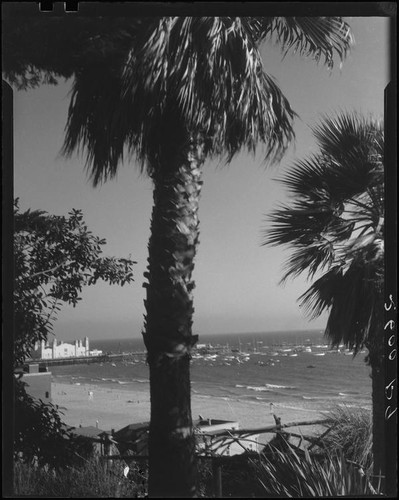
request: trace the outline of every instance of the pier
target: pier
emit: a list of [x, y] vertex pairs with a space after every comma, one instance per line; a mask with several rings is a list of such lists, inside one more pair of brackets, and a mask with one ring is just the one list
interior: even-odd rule
[[131, 358], [132, 357], [145, 357], [147, 353], [144, 351], [138, 351], [140, 352], [119, 353], [113, 354], [113, 353], [96, 356], [66, 357], [68, 358], [42, 359], [31, 359], [25, 362], [29, 365], [32, 364], [37, 364], [48, 367], [55, 366], [62, 366], [78, 364], [103, 363], [106, 362], [123, 361]]

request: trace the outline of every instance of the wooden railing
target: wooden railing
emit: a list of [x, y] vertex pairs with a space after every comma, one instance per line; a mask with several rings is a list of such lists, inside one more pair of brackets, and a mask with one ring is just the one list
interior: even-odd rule
[[[264, 427], [242, 429], [226, 430], [219, 432], [217, 436], [211, 433], [202, 432], [197, 436], [210, 438], [209, 445], [202, 448], [197, 447], [196, 455], [198, 459], [211, 461], [213, 478], [213, 492], [215, 498], [222, 498], [223, 489], [222, 480], [222, 470], [223, 466], [231, 461], [247, 460], [249, 455], [253, 459], [260, 459], [259, 447], [266, 447], [270, 442], [260, 443], [253, 439], [254, 436], [271, 433], [275, 434], [288, 441], [288, 437], [295, 437], [299, 439], [299, 444], [295, 446], [290, 443], [290, 447], [299, 451], [303, 441], [307, 441], [309, 449], [317, 445], [321, 445], [321, 441], [326, 434], [332, 430], [333, 426], [329, 427], [326, 431], [319, 436], [308, 436], [283, 430], [292, 427], [314, 426], [318, 425], [323, 426], [333, 423], [331, 419], [308, 421], [293, 422], [282, 425], [279, 419], [275, 416], [276, 424]], [[124, 454], [122, 455], [109, 455], [100, 457], [105, 460], [123, 460], [128, 467], [133, 462], [144, 462], [148, 461], [148, 455], [140, 454]], [[220, 450], [224, 450], [234, 443], [238, 443], [243, 449], [243, 455], [237, 454], [231, 456], [220, 454]], [[245, 445], [247, 443], [257, 443], [259, 450], [250, 452]], [[139, 440], [123, 443], [133, 446], [137, 444]], [[103, 440], [94, 438], [93, 441], [100, 442], [106, 442]], [[113, 443], [118, 444], [113, 438], [109, 438]]]

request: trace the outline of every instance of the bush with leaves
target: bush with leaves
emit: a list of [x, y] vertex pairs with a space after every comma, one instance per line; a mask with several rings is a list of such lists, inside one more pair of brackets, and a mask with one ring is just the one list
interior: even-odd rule
[[25, 383], [19, 379], [15, 379], [15, 399], [14, 408], [15, 412], [14, 425], [14, 450], [15, 460], [22, 458], [25, 462], [38, 465], [42, 467], [48, 464], [55, 468], [60, 468], [74, 461], [74, 451], [67, 428], [62, 422], [60, 414], [56, 405], [43, 403], [43, 402], [32, 397], [25, 391]]
[[[107, 242], [92, 234], [86, 225], [80, 210], [71, 210], [67, 217], [52, 215], [40, 210], [20, 212], [18, 198], [14, 204], [14, 270], [15, 274], [14, 289], [14, 369], [20, 368], [29, 356], [36, 342], [42, 340], [46, 341], [53, 332], [53, 325], [62, 304], [78, 305], [83, 286], [93, 285], [100, 279], [111, 284], [118, 284], [122, 286], [133, 281], [132, 267], [136, 263], [129, 258], [102, 257], [102, 248]], [[46, 463], [55, 468], [70, 461], [73, 454], [71, 446], [73, 444], [63, 424], [57, 407], [32, 398], [25, 391], [25, 385], [16, 375], [14, 386], [15, 403], [14, 408], [15, 433], [14, 438], [14, 453], [28, 461], [36, 460], [40, 465]]]
[[322, 439], [322, 449], [328, 453], [342, 453], [347, 461], [357, 465], [363, 469], [366, 474], [371, 474], [373, 466], [372, 445], [372, 412], [364, 408], [356, 408], [345, 406], [337, 406], [327, 414], [331, 422], [327, 426], [329, 431]]
[[106, 243], [106, 239], [101, 239], [90, 232], [83, 219], [82, 211], [73, 209], [69, 212], [68, 217], [52, 215], [40, 210], [20, 212], [17, 198], [14, 208], [14, 268], [15, 276], [14, 299], [14, 319], [15, 323], [14, 352], [15, 367], [21, 365], [30, 354], [35, 342], [47, 339], [53, 332], [53, 324], [62, 303], [76, 305], [81, 300], [80, 295], [84, 286], [93, 285], [100, 279], [109, 283], [122, 285], [133, 281], [132, 265], [136, 263], [129, 258], [101, 257], [102, 248]]

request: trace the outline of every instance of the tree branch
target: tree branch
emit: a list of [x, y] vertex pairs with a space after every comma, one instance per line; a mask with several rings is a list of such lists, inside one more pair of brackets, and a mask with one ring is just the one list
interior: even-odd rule
[[[28, 278], [34, 278], [38, 276], [45, 275], [47, 276], [58, 269], [65, 265], [68, 259], [65, 259], [63, 262], [47, 270], [38, 272], [28, 276], [30, 277]], [[16, 278], [16, 281], [19, 281], [23, 279], [22, 275], [21, 277]]]

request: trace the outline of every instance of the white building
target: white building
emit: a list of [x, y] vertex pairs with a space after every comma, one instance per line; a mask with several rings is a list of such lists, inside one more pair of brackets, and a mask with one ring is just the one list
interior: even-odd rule
[[36, 355], [41, 359], [57, 359], [62, 358], [77, 357], [98, 356], [102, 355], [102, 351], [97, 349], [90, 351], [89, 346], [89, 340], [87, 336], [83, 339], [78, 339], [71, 343], [60, 341], [54, 338], [51, 342], [46, 342], [42, 340], [40, 343], [36, 343], [35, 347]]

